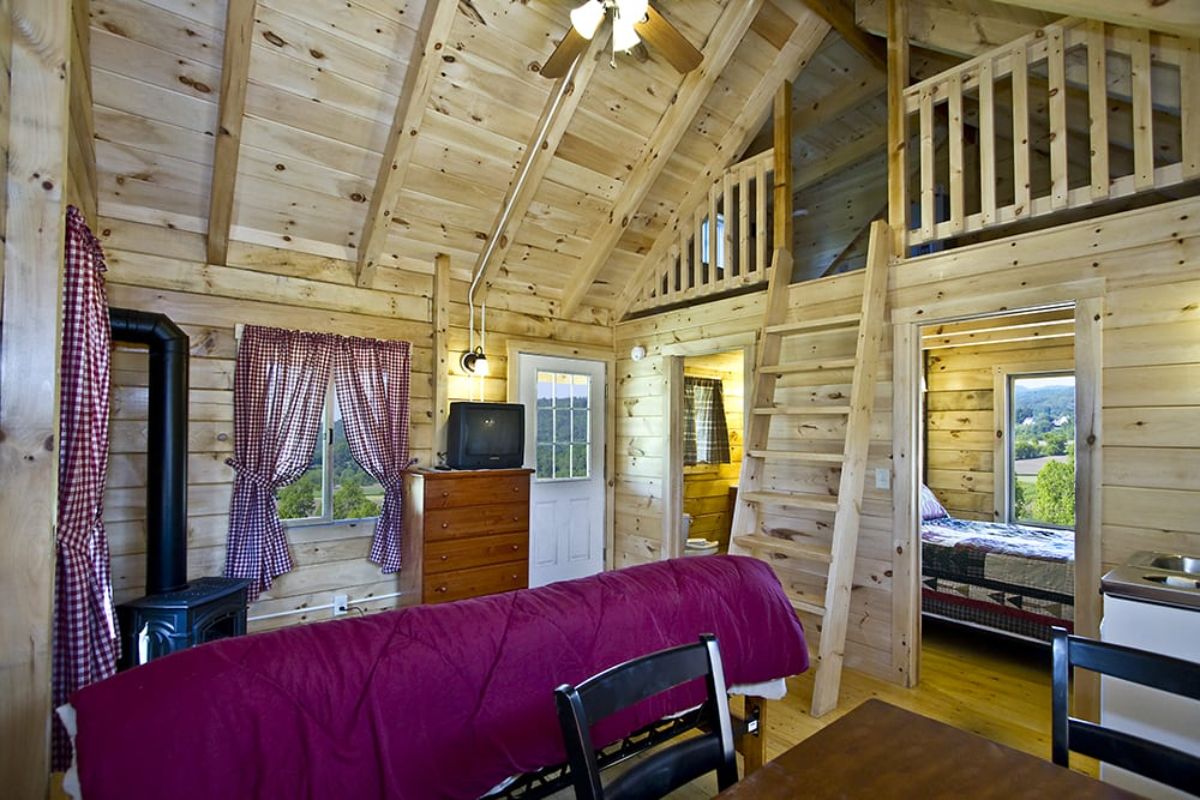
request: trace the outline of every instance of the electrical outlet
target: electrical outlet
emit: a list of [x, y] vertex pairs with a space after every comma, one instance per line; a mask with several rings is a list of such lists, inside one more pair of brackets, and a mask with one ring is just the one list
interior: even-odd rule
[[333, 596], [333, 607], [332, 612], [334, 617], [345, 615], [348, 611], [348, 595], [344, 594], [338, 594]]
[[886, 468], [876, 468], [875, 473], [875, 485], [877, 489], [886, 489], [890, 488], [890, 470]]

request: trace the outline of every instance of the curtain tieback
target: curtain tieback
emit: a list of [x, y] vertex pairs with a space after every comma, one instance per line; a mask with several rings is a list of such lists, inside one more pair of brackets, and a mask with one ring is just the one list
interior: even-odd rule
[[403, 476], [394, 476], [392, 477], [387, 477], [380, 481], [381, 486], [384, 488], [385, 492], [397, 492], [402, 490], [403, 486]]
[[249, 483], [262, 488], [267, 491], [273, 491], [276, 487], [274, 481], [263, 477], [260, 473], [247, 467], [235, 458], [229, 458], [224, 462], [233, 468], [237, 472], [237, 477], [243, 479]]

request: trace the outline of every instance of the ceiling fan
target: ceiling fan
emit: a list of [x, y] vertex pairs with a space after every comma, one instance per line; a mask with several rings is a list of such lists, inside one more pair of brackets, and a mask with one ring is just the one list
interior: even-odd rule
[[627, 52], [642, 41], [659, 51], [670, 64], [681, 73], [689, 72], [701, 63], [702, 55], [676, 28], [644, 0], [587, 0], [570, 13], [571, 28], [541, 68], [541, 75], [555, 80], [566, 75], [574, 61], [585, 49], [607, 16], [611, 14], [613, 29], [613, 52]]

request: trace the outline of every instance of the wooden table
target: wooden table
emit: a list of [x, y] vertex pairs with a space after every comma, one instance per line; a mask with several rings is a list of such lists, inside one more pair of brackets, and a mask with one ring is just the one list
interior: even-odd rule
[[878, 700], [869, 700], [719, 795], [722, 800], [788, 798], [804, 798], [808, 800], [866, 798], [881, 800], [888, 798], [996, 798], [1006, 800], [1021, 798], [1049, 798], [1053, 800], [1128, 799], [1135, 795], [1044, 760]]

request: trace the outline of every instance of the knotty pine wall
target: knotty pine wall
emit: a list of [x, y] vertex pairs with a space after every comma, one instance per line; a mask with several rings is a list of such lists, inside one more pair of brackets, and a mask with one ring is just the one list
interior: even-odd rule
[[690, 535], [714, 540], [727, 539], [731, 518], [731, 505], [729, 501], [729, 489], [738, 483], [743, 451], [745, 388], [743, 362], [744, 352], [740, 349], [711, 355], [686, 357], [684, 363], [684, 375], [721, 379], [726, 423], [729, 430], [731, 463], [715, 465], [705, 464], [685, 466], [683, 484], [683, 511], [693, 516]]
[[[1097, 436], [1103, 472], [1101, 495], [1101, 571], [1140, 549], [1180, 549], [1200, 553], [1200, 488], [1193, 478], [1200, 469], [1200, 211], [1200, 199], [1192, 198], [915, 259], [891, 268], [888, 301], [892, 321], [914, 322], [1037, 307], [1085, 296], [1103, 296], [1101, 429]], [[616, 327], [618, 416], [616, 562], [621, 566], [657, 559], [662, 551], [663, 362], [662, 345], [753, 331], [760, 321], [761, 292], [625, 322]], [[850, 666], [899, 681], [907, 680], [908, 643], [893, 622], [901, 618], [905, 598], [893, 593], [891, 581], [896, 570], [909, 568], [906, 532], [893, 531], [891, 493], [874, 489], [868, 480], [852, 600], [846, 660]], [[811, 318], [855, 311], [860, 303], [863, 274], [859, 271], [792, 286], [789, 316]], [[877, 388], [868, 476], [892, 458], [892, 342], [885, 336]], [[834, 470], [797, 476], [813, 489], [834, 485]], [[832, 373], [826, 386], [798, 390], [799, 400], [810, 391], [845, 391]], [[635, 343], [647, 347], [648, 357], [636, 363], [625, 356]], [[766, 520], [770, 526], [799, 528], [803, 520]], [[815, 620], [805, 617], [807, 631], [816, 633]], [[811, 521], [828, 524], [815, 513]]]
[[1074, 354], [1073, 340], [1074, 310], [1070, 308], [1047, 314], [1037, 314], [1037, 327], [1029, 327], [1031, 314], [1012, 318], [1013, 327], [1005, 329], [1000, 317], [967, 324], [929, 326], [924, 335], [936, 344], [938, 331], [958, 343], [970, 340], [970, 328], [988, 328], [979, 335], [997, 339], [1044, 336], [1040, 339], [942, 347], [935, 346], [925, 351], [925, 482], [953, 517], [1002, 522], [1002, 506], [997, 506], [995, 468], [997, 456], [1004, 457], [1007, 452], [1006, 425], [997, 425], [994, 390], [996, 369], [1025, 373], [1073, 368]]
[[[424, 465], [433, 459], [431, 314], [432, 274], [381, 270], [375, 289], [355, 288], [349, 262], [232, 243], [229, 268], [204, 264], [204, 237], [160, 227], [103, 218], [98, 230], [109, 262], [108, 287], [110, 304], [165, 313], [187, 330], [191, 340], [189, 452], [189, 576], [222, 573], [233, 472], [224, 462], [233, 450], [233, 381], [236, 350], [235, 325], [244, 323], [412, 341], [414, 348], [412, 396], [412, 453]], [[146, 362], [136, 346], [120, 345], [114, 355], [112, 451], [104, 516], [112, 547], [114, 587], [118, 603], [145, 593], [144, 503], [146, 390]], [[280, 578], [250, 609], [251, 617], [329, 604], [334, 593], [360, 599], [399, 591], [399, 581], [367, 561], [372, 523], [289, 527], [288, 536], [296, 569]], [[504, 399], [504, 341], [510, 335], [611, 347], [611, 327], [553, 320], [532, 312], [549, 308], [542, 300], [497, 293], [489, 314], [488, 354], [494, 369], [482, 385], [487, 399]], [[466, 282], [454, 279], [451, 285], [450, 399], [467, 398], [478, 381], [461, 375], [456, 358], [467, 340]], [[263, 629], [330, 617], [327, 610], [263, 620], [250, 627]], [[359, 604], [369, 610], [394, 607], [399, 601], [388, 599]], [[465, 274], [471, 265], [455, 265], [451, 275]], [[597, 315], [586, 309], [580, 315], [587, 320]]]

